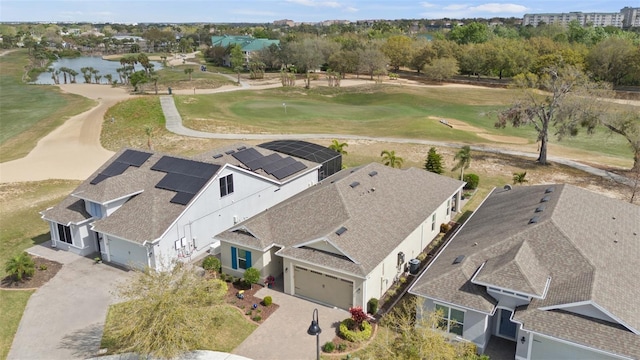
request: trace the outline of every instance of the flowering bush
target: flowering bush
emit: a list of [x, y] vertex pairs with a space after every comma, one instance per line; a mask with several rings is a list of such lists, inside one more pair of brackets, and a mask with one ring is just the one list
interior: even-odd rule
[[368, 318], [367, 314], [363, 311], [362, 307], [352, 307], [348, 310], [351, 314], [351, 318], [353, 321], [354, 329], [360, 326], [363, 322], [367, 320]]

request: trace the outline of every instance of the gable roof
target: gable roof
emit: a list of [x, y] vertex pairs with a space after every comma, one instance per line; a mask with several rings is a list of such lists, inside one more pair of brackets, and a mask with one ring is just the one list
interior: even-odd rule
[[[225, 166], [231, 165], [275, 183], [283, 184], [320, 166], [316, 163], [299, 159], [295, 161], [304, 166], [304, 171], [300, 170], [280, 179], [261, 168], [250, 169], [232, 155], [237, 152], [248, 149], [256, 149], [262, 157], [277, 154], [267, 149], [255, 148], [242, 144], [235, 144], [202, 154], [191, 159], [177, 156], [146, 152], [130, 149], [122, 149], [79, 186], [59, 204], [42, 212], [44, 219], [64, 224], [81, 222], [93, 218], [86, 212], [83, 200], [104, 204], [123, 199], [127, 201], [117, 210], [107, 217], [93, 221], [93, 230], [140, 243], [157, 240], [184, 211], [195, 197], [216, 175]], [[149, 155], [138, 157], [138, 166], [121, 166], [117, 165], [123, 158], [139, 155], [134, 153], [144, 153]]]
[[[394, 169], [375, 163], [358, 168], [343, 170], [315, 186], [216, 236], [216, 238], [263, 251], [274, 245], [283, 247], [278, 253], [283, 256], [294, 258], [344, 271], [359, 276], [365, 276], [386, 257], [412, 232], [443, 203], [464, 186], [463, 182], [414, 168], [406, 170]], [[340, 249], [339, 255], [326, 249]]]
[[[487, 295], [485, 287], [471, 281], [474, 276], [482, 283], [540, 296], [543, 281], [550, 276], [549, 288], [544, 298], [534, 298], [529, 305], [517, 309], [513, 319], [522, 321], [525, 328], [583, 344], [591, 327], [570, 328], [554, 322], [571, 318], [572, 323], [584, 324], [589, 318], [556, 310], [538, 310], [543, 307], [548, 308], [561, 307], [567, 304], [588, 302], [593, 304], [621, 323], [624, 327], [608, 323], [609, 336], [633, 337], [636, 344], [640, 344], [640, 340], [632, 331], [640, 329], [640, 314], [635, 307], [640, 295], [640, 207], [569, 185], [540, 185], [494, 190], [410, 289], [411, 293], [447, 302], [486, 313], [492, 313], [497, 301]], [[640, 355], [640, 345], [632, 349], [628, 347], [604, 348], [618, 353]], [[461, 263], [455, 265], [451, 262], [457, 255], [466, 255]], [[597, 326], [602, 322], [592, 319]], [[602, 341], [587, 344], [596, 345]]]

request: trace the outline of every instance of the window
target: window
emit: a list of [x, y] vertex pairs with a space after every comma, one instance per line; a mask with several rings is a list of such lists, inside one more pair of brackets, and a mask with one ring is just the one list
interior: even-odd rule
[[72, 240], [70, 228], [69, 226], [64, 226], [60, 224], [57, 224], [58, 230], [59, 241], [61, 241], [67, 243], [72, 244]]
[[235, 247], [231, 247], [232, 263], [232, 269], [249, 269], [252, 265], [251, 256], [251, 252], [243, 249], [239, 249]]
[[233, 174], [231, 174], [224, 177], [220, 178], [220, 191], [221, 197], [223, 197], [234, 192], [233, 179]]
[[436, 220], [436, 215], [435, 212], [432, 216], [432, 221], [431, 228], [433, 232], [435, 230]]
[[455, 334], [459, 336], [463, 336], [464, 313], [463, 311], [455, 309], [442, 305], [436, 304], [435, 308], [440, 318], [439, 322], [438, 327], [444, 331]]

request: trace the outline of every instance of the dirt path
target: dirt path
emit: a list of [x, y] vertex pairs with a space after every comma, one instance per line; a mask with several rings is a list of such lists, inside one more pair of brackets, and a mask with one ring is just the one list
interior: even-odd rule
[[68, 84], [59, 86], [63, 91], [87, 97], [99, 101], [97, 106], [68, 120], [62, 125], [40, 140], [35, 147], [26, 157], [12, 161], [0, 164], [0, 182], [35, 181], [49, 179], [75, 179], [84, 180], [101, 165], [112, 156], [113, 152], [104, 149], [100, 144], [100, 137], [102, 122], [107, 109], [119, 102], [131, 97], [125, 90], [104, 85], [88, 84]]

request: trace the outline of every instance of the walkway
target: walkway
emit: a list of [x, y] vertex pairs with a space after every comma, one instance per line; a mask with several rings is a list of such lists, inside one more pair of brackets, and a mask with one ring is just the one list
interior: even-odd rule
[[271, 296], [274, 302], [280, 307], [242, 343], [234, 349], [233, 353], [255, 359], [266, 360], [303, 360], [316, 358], [316, 338], [307, 334], [312, 318], [314, 309], [318, 309], [319, 325], [322, 331], [320, 335], [320, 346], [334, 339], [339, 322], [351, 316], [347, 311], [328, 307], [266, 288], [262, 288], [255, 295], [260, 298]]
[[84, 359], [96, 355], [99, 349], [108, 308], [117, 299], [112, 292], [118, 283], [125, 281], [132, 273], [104, 264], [97, 264], [91, 259], [79, 256], [66, 251], [52, 249], [44, 244], [32, 247], [26, 252], [62, 263], [63, 266], [53, 279], [37, 290], [29, 299], [8, 355], [7, 359], [47, 359], [51, 360]]
[[[199, 138], [239, 140], [285, 140], [289, 139], [302, 140], [320, 139], [327, 140], [337, 139], [344, 140], [365, 140], [379, 142], [411, 144], [417, 144], [431, 146], [461, 148], [463, 144], [417, 139], [361, 136], [362, 135], [332, 134], [243, 134], [211, 133], [185, 128], [172, 96], [161, 96], [161, 103], [166, 121], [166, 128], [173, 133], [180, 135]], [[588, 173], [631, 186], [635, 186], [633, 180], [620, 175], [575, 161], [561, 157], [549, 156], [547, 160], [581, 170]], [[473, 150], [499, 154], [505, 154], [536, 159], [538, 154], [519, 151], [502, 149], [483, 146], [470, 146]], [[224, 91], [233, 91], [233, 89]]]

